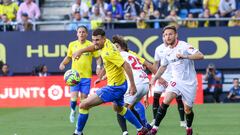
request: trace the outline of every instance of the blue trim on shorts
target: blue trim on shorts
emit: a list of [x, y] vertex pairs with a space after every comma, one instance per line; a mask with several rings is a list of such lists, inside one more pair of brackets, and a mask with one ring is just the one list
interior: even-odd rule
[[122, 85], [118, 86], [106, 86], [96, 91], [96, 93], [102, 100], [102, 101], [106, 103], [107, 102], [112, 102], [119, 106], [123, 106], [124, 104], [124, 95], [127, 90], [128, 87], [127, 82], [126, 80]]
[[70, 88], [70, 92], [79, 92], [83, 93], [87, 95], [90, 93], [91, 83], [91, 79], [89, 78], [81, 78], [80, 82], [75, 86], [71, 86]]

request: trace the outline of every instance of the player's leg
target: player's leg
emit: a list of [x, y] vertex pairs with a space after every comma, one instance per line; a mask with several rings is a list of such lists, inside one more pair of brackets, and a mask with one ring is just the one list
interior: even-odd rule
[[158, 111], [156, 116], [156, 120], [154, 125], [152, 129], [149, 134], [151, 135], [155, 135], [157, 132], [159, 126], [162, 120], [165, 116], [168, 108], [172, 100], [177, 97], [177, 94], [171, 91], [167, 91], [169, 92], [166, 92], [164, 99], [161, 105], [159, 106]]
[[149, 84], [147, 83], [143, 83], [145, 84], [140, 84], [139, 86], [135, 86], [138, 88], [139, 92], [137, 96], [136, 101], [134, 104], [134, 107], [129, 106], [135, 111], [132, 112], [137, 112], [136, 115], [136, 116], [139, 115], [140, 119], [140, 121], [144, 127], [149, 128], [147, 129], [151, 129], [151, 125], [149, 124], [148, 124], [145, 113], [145, 109], [144, 105], [140, 102], [143, 97], [144, 99], [144, 96], [149, 96], [147, 95], [149, 90]]
[[188, 106], [190, 105], [184, 104], [184, 109], [186, 116], [186, 129], [187, 135], [192, 135], [193, 133], [192, 128], [192, 124], [194, 117], [194, 113], [192, 109], [192, 107]]
[[118, 123], [122, 131], [122, 134], [124, 135], [128, 135], [127, 124], [126, 125], [126, 120], [123, 116], [118, 113], [117, 112], [117, 117]]
[[[130, 95], [128, 91], [127, 91], [124, 96], [124, 102], [125, 102], [124, 106], [132, 111], [132, 112], [136, 117], [141, 124], [140, 120], [141, 121], [139, 114], [133, 109], [133, 105], [135, 102], [137, 93], [134, 96]], [[117, 114], [117, 116], [118, 122], [120, 126], [123, 133], [123, 135], [128, 135], [126, 120], [124, 117], [125, 116], [123, 116], [118, 113]], [[115, 107], [114, 105], [114, 110], [117, 112], [116, 108]], [[138, 92], [140, 91], [136, 91]], [[121, 104], [120, 105], [121, 107]]]
[[180, 96], [179, 95], [176, 99], [177, 104], [178, 108], [178, 110], [180, 118], [180, 126], [182, 127], [186, 127], [185, 116], [184, 110], [184, 106], [182, 101], [182, 97]]
[[[126, 95], [123, 95], [126, 93], [127, 87], [127, 83], [126, 81], [123, 85], [115, 87], [110, 87], [113, 88], [109, 90], [113, 91], [115, 97], [117, 97], [112, 101], [114, 102], [113, 107], [115, 111], [126, 119], [137, 128], [138, 132], [138, 135], [143, 135], [147, 133], [147, 129], [142, 126], [141, 124], [132, 112], [128, 108], [124, 106], [124, 103]], [[132, 99], [136, 98], [134, 97], [129, 95], [130, 98]], [[134, 101], [136, 100], [131, 100]], [[133, 103], [135, 102], [130, 102]]]
[[156, 116], [160, 103], [159, 102], [161, 95], [165, 90], [164, 86], [162, 86], [162, 85], [158, 83], [158, 80], [155, 85], [154, 91], [153, 104], [152, 108], [153, 114], [153, 121], [151, 123], [152, 127], [153, 126], [155, 122]]
[[197, 86], [196, 83], [191, 84], [193, 85], [185, 85], [187, 84], [183, 85], [182, 86], [182, 90], [180, 91], [182, 96], [182, 100], [184, 104], [184, 110], [186, 118], [186, 124], [187, 122], [186, 131], [187, 135], [192, 135], [193, 133], [192, 127], [192, 123], [194, 118], [194, 113], [192, 109], [193, 105], [195, 99]]
[[75, 120], [76, 110], [77, 101], [80, 87], [80, 82], [79, 84], [75, 86], [71, 86], [70, 89], [71, 98], [70, 101], [71, 110], [69, 118], [70, 118], [70, 122], [73, 123], [74, 123]]
[[145, 114], [145, 109], [144, 105], [140, 102], [137, 102], [134, 106], [134, 111], [135, 109], [138, 113], [143, 124], [143, 126], [144, 126], [148, 129], [150, 130], [152, 127], [148, 122]]
[[153, 103], [152, 109], [153, 113], [153, 118], [155, 121], [155, 116], [156, 116], [159, 105], [160, 104], [159, 101], [160, 98], [162, 93], [161, 92], [159, 93], [154, 92]]
[[145, 135], [147, 133], [147, 129], [142, 126], [141, 124], [132, 112], [127, 107], [123, 106], [121, 106], [115, 103], [113, 106], [114, 110], [119, 114], [129, 121], [131, 124], [135, 126], [138, 132], [138, 135]]
[[83, 100], [87, 98], [90, 92], [91, 86], [91, 79], [89, 78], [81, 78], [80, 86], [80, 90], [81, 94], [80, 96], [81, 100]]
[[[87, 98], [90, 91], [91, 79], [87, 78], [81, 78], [80, 84], [78, 85], [80, 85], [79, 89], [80, 87], [81, 97], [81, 102], [82, 104], [83, 100]], [[79, 108], [79, 113], [78, 120], [76, 126], [77, 129], [81, 129], [81, 127], [78, 127], [82, 125], [79, 123], [83, 123], [80, 121], [85, 120], [87, 120], [88, 115], [89, 114], [85, 115], [80, 112], [82, 110], [80, 109]], [[79, 105], [81, 105], [80, 103]], [[87, 118], [84, 118], [85, 117]]]
[[[126, 119], [123, 117], [125, 116], [123, 116], [118, 113], [117, 112], [117, 116], [118, 122], [122, 131], [123, 135], [128, 135], [127, 124], [126, 123]], [[132, 105], [125, 103], [125, 105], [124, 106], [132, 111], [132, 112], [141, 124], [142, 124], [141, 121], [140, 117], [138, 113], [139, 112], [137, 112], [134, 110]], [[115, 111], [115, 108], [114, 109]]]
[[82, 100], [82, 101], [79, 107], [80, 107], [79, 110], [79, 116], [76, 131], [75, 129], [74, 135], [81, 135], [84, 127], [85, 127], [85, 125], [88, 119], [89, 111], [90, 108], [101, 104], [103, 103], [103, 101], [97, 94], [93, 94], [93, 95], [87, 97], [86, 99]]

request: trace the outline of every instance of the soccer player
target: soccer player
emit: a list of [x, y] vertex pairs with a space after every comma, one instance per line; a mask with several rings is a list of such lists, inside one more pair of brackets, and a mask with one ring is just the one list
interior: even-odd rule
[[98, 74], [99, 68], [101, 63], [100, 53], [98, 51], [92, 52], [91, 53], [84, 53], [83, 56], [78, 60], [77, 61], [72, 61], [72, 54], [78, 50], [90, 46], [92, 44], [91, 41], [87, 40], [88, 30], [85, 26], [81, 26], [77, 29], [77, 37], [79, 38], [76, 40], [69, 43], [69, 46], [68, 46], [67, 56], [63, 59], [63, 61], [60, 63], [59, 68], [60, 70], [64, 70], [66, 65], [72, 61], [72, 69], [73, 69], [79, 72], [78, 73], [80, 74], [81, 80], [78, 85], [70, 87], [71, 101], [70, 102], [71, 105], [70, 121], [71, 123], [74, 123], [75, 115], [76, 115], [76, 105], [77, 105], [77, 99], [80, 92], [81, 100], [85, 99], [87, 97], [90, 91], [92, 71], [91, 67], [92, 67], [92, 59], [95, 57], [97, 61], [97, 64], [98, 65], [96, 70]]
[[[115, 35], [114, 37], [113, 35], [112, 41], [116, 46], [118, 50], [119, 50], [121, 55], [126, 62], [130, 64], [133, 74], [135, 84], [137, 89], [137, 93], [134, 95], [130, 95], [128, 91], [125, 93], [124, 98], [125, 107], [129, 108], [134, 114], [136, 116], [143, 126], [147, 127], [147, 123], [148, 125], [145, 115], [145, 111], [144, 107], [140, 102], [140, 101], [145, 95], [145, 103], [149, 102], [148, 101], [148, 94], [147, 96], [149, 89], [149, 80], [147, 74], [143, 71], [143, 67], [142, 63], [146, 63], [144, 59], [140, 57], [140, 60], [138, 57], [135, 53], [131, 52], [129, 52], [128, 46], [126, 42], [121, 36]], [[128, 135], [127, 127], [126, 125], [126, 121], [123, 116], [122, 116], [118, 114], [117, 116], [119, 124], [122, 130], [123, 134], [124, 135]], [[137, 103], [137, 106], [134, 105]]]
[[124, 72], [125, 71], [129, 79], [130, 86], [129, 87], [129, 91], [130, 95], [134, 95], [136, 92], [136, 88], [133, 77], [131, 68], [128, 63], [124, 61], [116, 47], [110, 40], [105, 37], [105, 31], [101, 29], [97, 29], [93, 31], [92, 37], [93, 45], [83, 49], [81, 49], [74, 53], [73, 56], [75, 59], [79, 59], [83, 53], [96, 51], [97, 50], [101, 50], [101, 58], [103, 59], [104, 67], [106, 72], [107, 80], [107, 86], [104, 87], [96, 91], [96, 93], [87, 97], [86, 99], [81, 102], [79, 110], [80, 114], [78, 118], [78, 126], [75, 131], [73, 135], [81, 135], [87, 121], [88, 117], [89, 109], [92, 107], [108, 102], [113, 102], [113, 106], [115, 111], [121, 115], [136, 127], [138, 131], [137, 135], [145, 135], [147, 131], [141, 124], [130, 110], [123, 106], [124, 105], [123, 98], [128, 86]]
[[[171, 67], [169, 66], [167, 66], [167, 68], [163, 74], [161, 78], [163, 78], [163, 79], [156, 81], [155, 85], [153, 101], [153, 107], [152, 105], [153, 114], [153, 118], [154, 118], [152, 123], [151, 124], [153, 125], [155, 121], [155, 116], [156, 116], [159, 105], [159, 100], [163, 92], [165, 92], [166, 87], [170, 81], [170, 80], [172, 76]], [[164, 53], [164, 49], [166, 49], [168, 45], [166, 43], [162, 43], [162, 44], [158, 46], [155, 50], [154, 61], [155, 59], [154, 66], [156, 69], [157, 70], [160, 64], [160, 62], [163, 58]], [[180, 119], [180, 126], [182, 127], [186, 127], [186, 124], [184, 116], [184, 108], [183, 103], [180, 95], [176, 99], [177, 102]]]
[[187, 135], [192, 135], [193, 131], [191, 127], [193, 122], [194, 114], [192, 109], [196, 93], [197, 81], [196, 76], [196, 72], [194, 66], [194, 61], [192, 60], [202, 59], [204, 58], [203, 54], [199, 51], [184, 41], [180, 41], [176, 38], [178, 37], [177, 31], [175, 26], [166, 26], [163, 30], [163, 37], [165, 42], [168, 46], [164, 51], [164, 57], [161, 62], [161, 65], [156, 74], [151, 80], [151, 84], [154, 84], [157, 79], [161, 78], [162, 75], [167, 68], [168, 65], [170, 65], [172, 69], [172, 77], [170, 83], [167, 87], [165, 97], [157, 112], [156, 119], [155, 123], [151, 131], [146, 134], [149, 135], [154, 135], [157, 133], [160, 123], [164, 117], [170, 104], [173, 99], [182, 94], [182, 98], [184, 105], [184, 109], [186, 116], [186, 120], [187, 124], [186, 131]]

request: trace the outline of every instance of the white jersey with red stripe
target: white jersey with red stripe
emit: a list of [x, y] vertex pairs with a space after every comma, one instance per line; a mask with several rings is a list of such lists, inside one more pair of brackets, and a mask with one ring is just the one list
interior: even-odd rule
[[143, 65], [142, 65], [137, 57], [127, 52], [123, 51], [121, 52], [120, 53], [122, 57], [123, 57], [126, 62], [130, 64], [132, 70], [135, 83], [135, 85], [141, 84], [144, 83], [148, 83], [149, 81], [147, 74], [145, 73], [143, 69]]
[[194, 65], [194, 61], [189, 59], [179, 59], [175, 56], [178, 54], [189, 55], [191, 55], [197, 52], [198, 50], [193, 48], [192, 46], [187, 43], [183, 41], [178, 41], [178, 42], [174, 48], [167, 47], [164, 51], [164, 58], [161, 62], [161, 65], [170, 65], [172, 70], [172, 74], [173, 80], [179, 80], [188, 83], [196, 82], [196, 73]]
[[170, 81], [170, 83], [167, 88], [166, 91], [171, 91], [177, 94], [178, 95], [182, 95], [182, 99], [187, 105], [191, 107], [193, 104], [195, 98], [196, 92], [197, 82], [196, 73], [193, 60], [188, 59], [176, 58], [177, 54], [190, 55], [194, 54], [199, 51], [198, 50], [193, 48], [192, 46], [187, 43], [183, 41], [178, 41], [175, 47], [173, 48], [167, 47], [164, 51], [164, 58], [161, 62], [161, 65], [170, 65], [172, 69], [172, 78]]

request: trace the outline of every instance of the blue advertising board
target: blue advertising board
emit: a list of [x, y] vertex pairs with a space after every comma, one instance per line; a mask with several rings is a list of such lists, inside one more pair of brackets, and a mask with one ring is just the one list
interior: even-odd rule
[[[1, 60], [7, 63], [11, 66], [11, 70], [16, 73], [27, 73], [32, 71], [33, 67], [42, 64], [46, 64], [50, 72], [59, 72], [58, 67], [59, 64], [66, 55], [68, 43], [72, 41], [77, 39], [76, 32], [62, 31], [44, 31], [40, 32], [0, 32], [0, 60]], [[205, 60], [199, 60], [195, 62], [196, 69], [205, 69], [209, 63], [214, 63], [218, 69], [236, 69], [240, 67], [240, 28], [213, 27], [211, 28], [205, 28], [189, 29], [183, 28], [179, 29], [178, 34], [179, 39], [186, 41], [191, 44], [196, 48], [203, 52], [205, 56]], [[153, 62], [153, 58], [156, 47], [162, 43], [162, 36], [161, 29], [148, 29], [144, 30], [134, 29], [123, 29], [119, 30], [107, 30], [106, 33], [107, 37], [110, 38], [116, 34], [123, 35], [126, 40], [128, 40], [130, 50], [136, 51], [136, 52], [148, 60]], [[91, 31], [87, 39], [91, 40]], [[93, 65], [95, 66], [95, 62]]]

